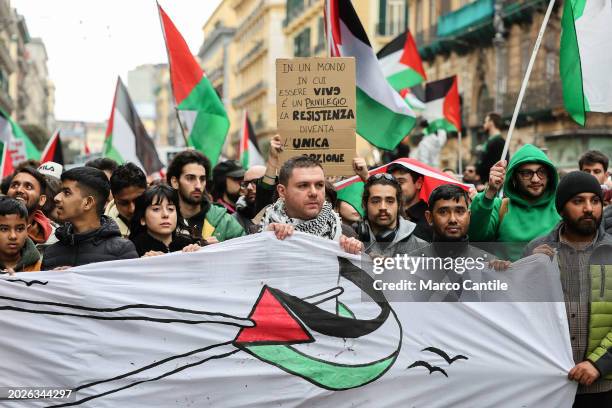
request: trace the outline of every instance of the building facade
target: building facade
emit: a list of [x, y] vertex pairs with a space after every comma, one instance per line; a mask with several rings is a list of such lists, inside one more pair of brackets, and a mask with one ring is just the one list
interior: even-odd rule
[[[408, 20], [423, 59], [428, 80], [432, 81], [456, 74], [459, 79], [459, 89], [462, 101], [462, 116], [464, 129], [463, 150], [464, 162], [469, 162], [477, 145], [484, 142], [485, 136], [479, 129], [487, 112], [498, 111], [509, 124], [548, 3], [546, 0], [474, 0], [408, 0]], [[527, 88], [510, 147], [512, 153], [525, 143], [533, 143], [543, 148], [560, 168], [576, 168], [578, 157], [586, 150], [597, 149], [612, 155], [611, 115], [589, 114], [586, 128], [581, 128], [570, 119], [563, 106], [561, 82], [559, 72], [559, 47], [561, 30], [562, 2], [557, 3], [547, 27]], [[442, 167], [454, 167], [457, 159], [457, 137], [451, 137], [442, 153]]]

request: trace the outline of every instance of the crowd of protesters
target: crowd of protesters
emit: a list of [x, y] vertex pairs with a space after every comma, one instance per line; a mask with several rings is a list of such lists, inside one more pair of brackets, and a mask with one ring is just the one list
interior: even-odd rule
[[[281, 240], [298, 231], [338, 242], [348, 253], [390, 254], [414, 248], [436, 255], [455, 256], [479, 250], [470, 244], [476, 242], [520, 243], [498, 256], [497, 269], [506, 269], [511, 262], [534, 253], [558, 256], [575, 363], [569, 377], [581, 384], [575, 406], [612, 406], [612, 269], [612, 191], [607, 156], [595, 150], [584, 153], [577, 164], [578, 170], [561, 176], [544, 151], [532, 145], [524, 145], [507, 160], [500, 160], [504, 142], [499, 114], [490, 113], [483, 126], [489, 137], [474, 163], [466, 166], [460, 181], [474, 186], [469, 190], [457, 184], [445, 184], [436, 188], [425, 201], [421, 193], [426, 175], [398, 164], [389, 165], [386, 172], [370, 175], [364, 159], [354, 159], [354, 173], [365, 182], [361, 203], [356, 204], [339, 197], [320, 164], [304, 155], [281, 163], [282, 144], [278, 135], [271, 139], [267, 164], [246, 169], [237, 160], [222, 161], [213, 167], [205, 155], [191, 148], [176, 155], [168, 165], [165, 180], [148, 181], [142, 169], [133, 163], [118, 164], [105, 157], [65, 171], [60, 164], [28, 161], [19, 165], [11, 176], [2, 181], [0, 203], [0, 268], [6, 273], [60, 270], [97, 262], [163, 255], [174, 251], [195, 252], [201, 247], [264, 231], [271, 231]], [[446, 251], [442, 243], [457, 243], [453, 254]], [[595, 308], [593, 298], [596, 289], [604, 295]]]

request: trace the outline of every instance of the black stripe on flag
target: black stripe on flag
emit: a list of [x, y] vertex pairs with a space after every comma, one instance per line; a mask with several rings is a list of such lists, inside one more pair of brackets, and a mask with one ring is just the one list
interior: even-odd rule
[[[123, 117], [129, 125], [135, 138], [136, 150], [136, 154], [147, 174], [152, 174], [162, 169], [163, 165], [159, 158], [154, 144], [152, 140], [149, 136], [130, 98], [127, 90], [120, 78], [118, 81], [118, 89], [115, 104], [115, 108]], [[113, 137], [115, 137], [115, 129], [113, 126]]]
[[261, 156], [261, 152], [258, 145], [256, 135], [254, 131], [254, 129], [249, 117], [248, 118], [248, 114], [246, 118], [247, 122], [247, 125], [248, 139], [260, 154]]
[[[355, 37], [365, 44], [371, 47], [371, 45], [369, 41], [366, 33], [352, 4], [350, 0], [331, 0], [333, 1], [337, 1], [338, 5], [339, 19], [342, 21], [352, 34]], [[340, 31], [339, 26], [337, 31]]]
[[455, 76], [451, 76], [437, 81], [431, 82], [427, 82], [425, 90], [425, 103], [430, 102], [436, 100], [445, 98], [452, 86], [455, 80]]
[[405, 47], [407, 31], [406, 31], [395, 38], [381, 49], [377, 54], [377, 58], [380, 59], [399, 51], [403, 51], [404, 47]]

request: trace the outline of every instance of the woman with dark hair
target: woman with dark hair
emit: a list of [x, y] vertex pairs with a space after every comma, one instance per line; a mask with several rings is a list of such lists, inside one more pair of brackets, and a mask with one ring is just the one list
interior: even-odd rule
[[130, 239], [135, 245], [139, 256], [154, 256], [176, 251], [193, 252], [199, 250], [200, 246], [194, 243], [194, 239], [176, 232], [179, 215], [178, 211], [179, 205], [177, 191], [167, 185], [159, 184], [148, 188], [137, 200], [130, 230]]

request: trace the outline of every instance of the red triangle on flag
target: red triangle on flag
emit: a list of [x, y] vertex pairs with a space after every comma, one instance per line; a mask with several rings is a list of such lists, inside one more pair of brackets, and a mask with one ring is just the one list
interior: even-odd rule
[[13, 163], [8, 147], [8, 142], [5, 142], [2, 148], [1, 158], [0, 163], [0, 179], [4, 179], [6, 177], [10, 175], [14, 172], [14, 167]]
[[249, 317], [255, 323], [254, 327], [242, 328], [233, 342], [238, 345], [259, 345], [308, 343], [314, 341], [312, 337], [305, 328], [281, 303], [274, 295], [266, 285], [262, 291]]
[[204, 74], [202, 69], [194, 57], [184, 39], [176, 27], [158, 3], [158, 9], [162, 25], [167, 51], [170, 69], [171, 82], [173, 87], [173, 92], [177, 106], [181, 103], [201, 81]]

